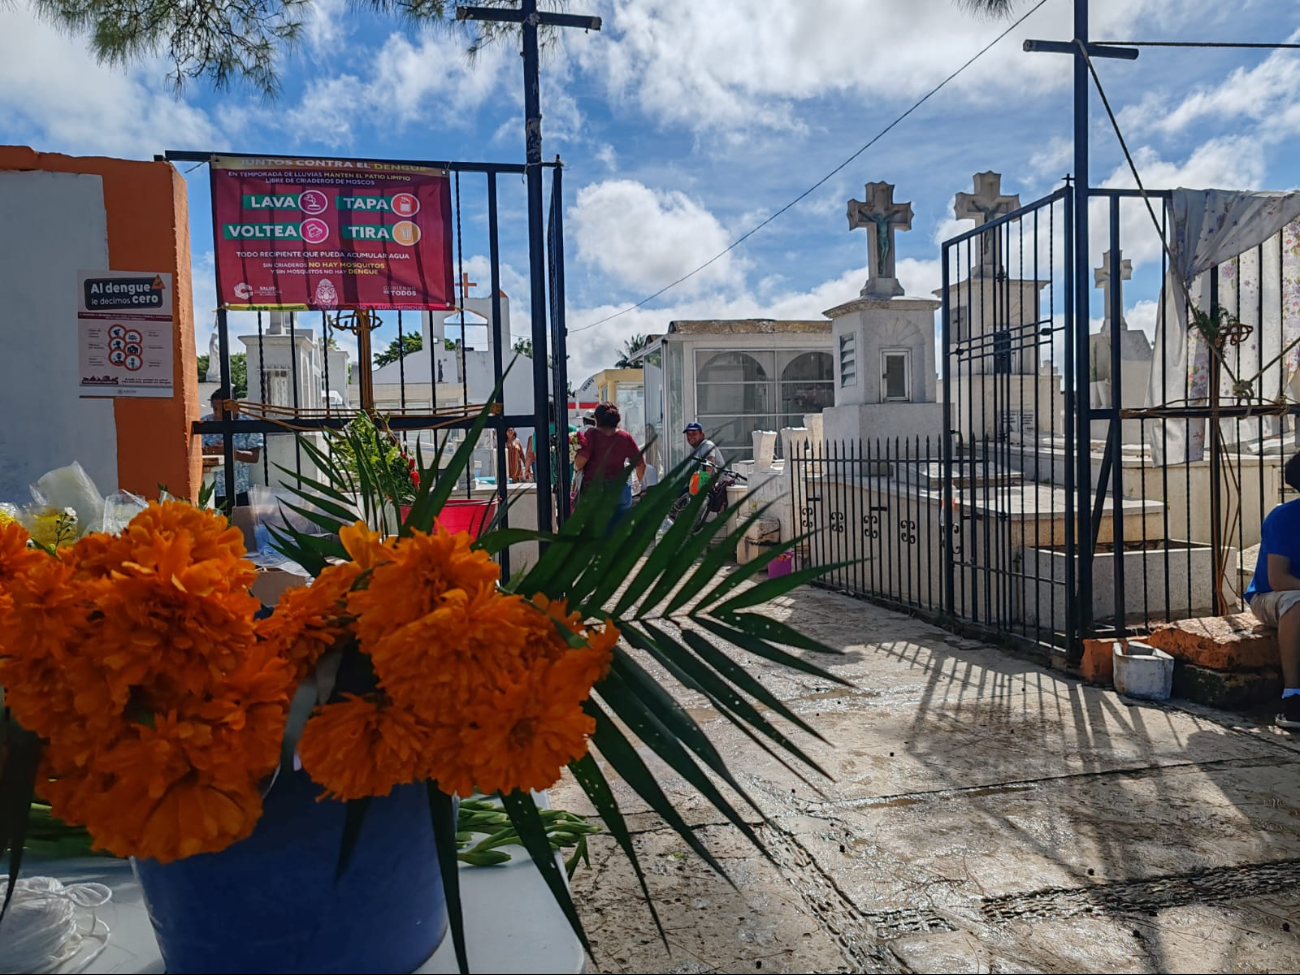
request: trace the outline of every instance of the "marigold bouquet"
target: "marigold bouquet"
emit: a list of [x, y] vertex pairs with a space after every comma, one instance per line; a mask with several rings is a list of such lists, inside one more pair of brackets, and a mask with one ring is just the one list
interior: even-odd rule
[[85, 825], [97, 845], [117, 855], [169, 860], [219, 850], [250, 834], [260, 815], [262, 790], [278, 764], [294, 691], [326, 654], [355, 654], [368, 670], [357, 689], [313, 709], [298, 743], [302, 767], [332, 797], [344, 800], [387, 795], [395, 785], [431, 780], [461, 795], [547, 788], [567, 763], [584, 755], [595, 722], [581, 710], [593, 684], [608, 668], [617, 632], [611, 627], [587, 627], [560, 602], [525, 599], [498, 589], [499, 568], [465, 536], [441, 531], [385, 541], [360, 522], [339, 533], [351, 560], [325, 568], [312, 586], [288, 592], [274, 614], [257, 621], [258, 601], [247, 593], [257, 571], [243, 556], [242, 535], [217, 514], [169, 501], [137, 515], [121, 538], [90, 534], [53, 558], [29, 546], [26, 532], [16, 524], [0, 527], [1, 634], [0, 676], [13, 717], [46, 746], [37, 791], [62, 821]]
[[[454, 795], [494, 794], [584, 945], [585, 935], [530, 791], [546, 789], [568, 769], [643, 881], [641, 867], [606, 768], [623, 780], [720, 874], [725, 870], [666, 797], [633, 735], [758, 846], [761, 840], [717, 781], [762, 815], [699, 726], [650, 670], [653, 665], [704, 697], [762, 748], [794, 770], [821, 770], [776, 721], [817, 734], [731, 655], [748, 653], [843, 683], [789, 649], [836, 652], [761, 612], [746, 612], [826, 571], [817, 567], [748, 586], [779, 550], [730, 572], [721, 571], [760, 509], [735, 525], [735, 509], [693, 534], [694, 511], [655, 545], [655, 536], [690, 475], [686, 465], [664, 478], [613, 528], [617, 491], [586, 500], [557, 533], [493, 526], [477, 540], [436, 527], [435, 519], [460, 479], [490, 414], [485, 408], [449, 462], [419, 463], [419, 487], [390, 535], [391, 505], [402, 472], [364, 467], [359, 483], [340, 457], [302, 440], [323, 479], [297, 478], [293, 508], [322, 533], [272, 529], [278, 548], [316, 577], [311, 585], [285, 593], [268, 617], [249, 593], [257, 569], [243, 557], [242, 535], [217, 514], [172, 501], [150, 505], [118, 536], [93, 534], [54, 552], [33, 547], [20, 525], [0, 525], [0, 680], [7, 708], [0, 739], [0, 852], [8, 850], [11, 885], [18, 872], [32, 791], [65, 822], [85, 825], [95, 844], [116, 854], [165, 861], [223, 849], [249, 835], [260, 818], [265, 790], [299, 764], [328, 800], [346, 802], [348, 817], [337, 868], [341, 875], [370, 800], [408, 782], [426, 785], [458, 964], [467, 970], [456, 862]], [[493, 554], [525, 540], [542, 543], [542, 558], [528, 570], [503, 581]]]

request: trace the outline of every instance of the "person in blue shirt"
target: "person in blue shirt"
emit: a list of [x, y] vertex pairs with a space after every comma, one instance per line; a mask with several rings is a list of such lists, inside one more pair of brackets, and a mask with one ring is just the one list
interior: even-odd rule
[[[1263, 523], [1259, 553], [1254, 578], [1244, 594], [1252, 612], [1262, 623], [1277, 629], [1284, 688], [1281, 706], [1274, 722], [1281, 728], [1300, 729], [1300, 611], [1295, 611], [1300, 604], [1300, 498], [1279, 505], [1268, 514]], [[1286, 485], [1300, 492], [1300, 453], [1286, 462], [1284, 476]]]
[[[263, 440], [262, 434], [253, 433], [235, 433], [234, 438], [236, 506], [248, 506], [252, 465], [259, 463]], [[222, 434], [204, 434], [202, 442], [205, 469], [210, 470], [214, 477], [214, 502], [219, 509], [228, 511], [225, 474], [223, 465], [224, 441]], [[212, 412], [201, 417], [202, 421], [222, 420], [225, 415], [224, 403], [228, 397], [225, 390], [219, 389], [212, 393], [211, 400]], [[229, 415], [236, 420], [239, 416], [238, 408], [232, 408]]]

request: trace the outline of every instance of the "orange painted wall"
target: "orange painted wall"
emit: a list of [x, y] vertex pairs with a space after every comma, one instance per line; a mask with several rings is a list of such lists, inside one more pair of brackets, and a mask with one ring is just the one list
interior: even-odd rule
[[117, 431], [119, 487], [153, 499], [161, 483], [177, 496], [197, 498], [202, 475], [201, 454], [197, 438], [190, 437], [191, 423], [200, 417], [196, 352], [194, 340], [190, 249], [186, 185], [183, 176], [169, 163], [38, 153], [28, 147], [0, 147], [0, 170], [61, 172], [98, 175], [102, 179], [108, 231], [109, 270], [167, 272], [173, 275], [174, 348], [175, 352], [174, 397], [170, 399], [115, 399], [114, 410]]

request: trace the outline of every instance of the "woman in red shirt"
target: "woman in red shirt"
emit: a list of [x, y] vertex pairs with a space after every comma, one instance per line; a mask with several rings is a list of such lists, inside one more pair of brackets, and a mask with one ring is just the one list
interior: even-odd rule
[[630, 482], [623, 477], [626, 465], [635, 467], [638, 478], [644, 478], [646, 465], [635, 439], [625, 431], [618, 429], [621, 418], [617, 405], [611, 403], [600, 403], [594, 411], [596, 426], [587, 430], [574, 463], [574, 468], [582, 473], [580, 500], [600, 491], [616, 489], [620, 491], [620, 501], [610, 525], [616, 524], [632, 507], [632, 495]]

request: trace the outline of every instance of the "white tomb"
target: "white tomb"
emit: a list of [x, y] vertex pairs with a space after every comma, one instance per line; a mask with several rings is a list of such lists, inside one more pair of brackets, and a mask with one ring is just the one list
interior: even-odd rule
[[831, 442], [906, 437], [910, 443], [917, 437], [936, 436], [942, 428], [942, 410], [936, 395], [934, 313], [941, 303], [928, 298], [906, 297], [895, 275], [894, 231], [911, 229], [911, 203], [893, 203], [893, 186], [882, 181], [866, 184], [866, 202], [848, 201], [849, 229], [867, 229], [869, 278], [859, 297], [823, 312], [831, 320], [834, 361], [835, 405], [823, 411], [824, 436]]
[[[1115, 343], [1119, 344], [1121, 363], [1120, 408], [1138, 408], [1144, 405], [1152, 368], [1153, 346], [1142, 330], [1130, 330], [1121, 312], [1118, 328], [1112, 321], [1112, 291], [1118, 292], [1119, 308], [1123, 308], [1123, 281], [1131, 279], [1132, 263], [1121, 254], [1116, 275], [1111, 251], [1106, 251], [1101, 267], [1094, 269], [1094, 284], [1105, 294], [1103, 326], [1099, 332], [1089, 337], [1090, 371], [1090, 405], [1095, 409], [1109, 409], [1113, 403], [1112, 350]], [[1121, 425], [1121, 443], [1138, 443], [1141, 439], [1140, 421], [1126, 418]], [[1109, 431], [1109, 420], [1101, 419], [1092, 421], [1092, 438], [1105, 440]]]

